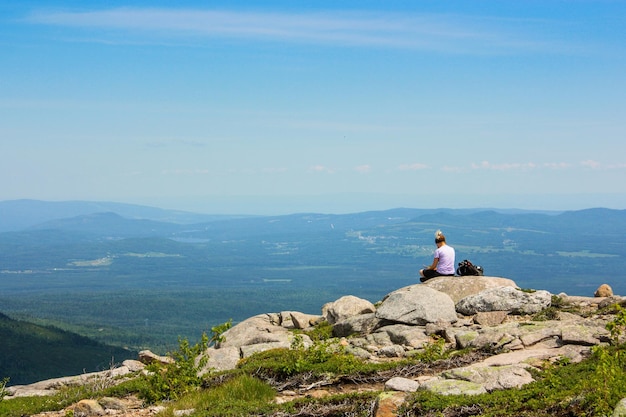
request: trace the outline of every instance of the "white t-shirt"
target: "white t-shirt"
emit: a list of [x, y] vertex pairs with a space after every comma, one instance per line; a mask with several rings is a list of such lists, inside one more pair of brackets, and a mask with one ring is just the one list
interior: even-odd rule
[[455, 274], [455, 249], [448, 245], [443, 245], [435, 250], [434, 257], [439, 259], [436, 269], [438, 273], [446, 275]]

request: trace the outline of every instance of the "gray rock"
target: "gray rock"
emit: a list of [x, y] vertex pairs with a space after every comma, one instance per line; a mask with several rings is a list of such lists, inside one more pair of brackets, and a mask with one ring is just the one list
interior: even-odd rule
[[155, 354], [149, 350], [144, 350], [139, 352], [139, 361], [147, 365], [154, 363], [158, 363], [166, 365], [174, 362], [173, 358], [165, 356], [162, 356]]
[[211, 370], [220, 371], [230, 370], [235, 368], [241, 358], [240, 348], [235, 346], [229, 346], [216, 349], [218, 348], [211, 347], [205, 350], [204, 355], [208, 355], [208, 361], [199, 373], [201, 375], [205, 374]]
[[284, 342], [277, 342], [261, 343], [252, 345], [248, 345], [240, 347], [242, 357], [245, 358], [252, 356], [253, 354], [273, 349], [290, 349], [291, 343], [286, 341]]
[[500, 311], [508, 311], [515, 314], [534, 314], [550, 306], [551, 302], [551, 295], [549, 292], [542, 290], [529, 293], [510, 287], [499, 287], [485, 290], [477, 294], [466, 297], [460, 300], [456, 305], [456, 310], [460, 313], [466, 315], [472, 315], [479, 312]]
[[349, 295], [348, 296], [344, 296], [333, 302], [325, 304], [322, 308], [322, 316], [324, 316], [329, 323], [334, 324], [347, 319], [347, 318], [363, 314], [372, 313], [376, 312], [376, 308], [370, 301]]
[[524, 366], [518, 365], [492, 366], [486, 366], [481, 365], [477, 366], [471, 366], [445, 371], [440, 375], [447, 379], [454, 379], [471, 382], [482, 385], [488, 391], [514, 388], [518, 388], [534, 381], [530, 373], [526, 370]]
[[390, 338], [388, 334], [385, 332], [377, 332], [366, 335], [365, 338], [368, 342], [368, 343], [379, 346], [384, 346], [393, 345], [393, 343]]
[[292, 321], [294, 328], [299, 329], [306, 329], [312, 326], [312, 324], [320, 319], [320, 315], [313, 315], [293, 311], [295, 312], [290, 312], [291, 321]]
[[450, 322], [455, 322], [457, 318], [454, 304], [451, 298], [447, 295], [422, 284], [418, 284], [399, 289], [387, 295], [383, 300], [375, 313], [378, 318], [395, 322], [416, 325], [424, 325], [428, 323], [434, 323], [442, 320]]
[[346, 318], [343, 320], [338, 322], [333, 325], [333, 335], [337, 337], [346, 337], [355, 334], [365, 334], [370, 333], [380, 324], [380, 319], [376, 318], [375, 313], [369, 313], [365, 314], [362, 314]]
[[459, 329], [453, 330], [457, 347], [462, 349], [468, 347], [493, 349], [502, 347], [516, 339], [520, 332], [518, 323], [506, 323], [499, 326], [474, 329]]
[[561, 338], [561, 329], [558, 323], [550, 321], [544, 322], [536, 322], [520, 328], [520, 334], [519, 338], [525, 347], [533, 346], [548, 339]]
[[474, 318], [474, 322], [482, 326], [494, 326], [502, 324], [508, 315], [508, 311], [492, 311], [488, 312], [478, 312]]
[[351, 344], [345, 348], [346, 352], [358, 358], [360, 358], [366, 360], [372, 358], [372, 354], [367, 350], [361, 347], [357, 346], [355, 346]]
[[419, 383], [413, 380], [401, 377], [394, 377], [387, 381], [384, 385], [384, 390], [390, 390], [404, 392], [416, 392], [419, 387]]
[[423, 285], [444, 293], [448, 295], [455, 303], [468, 296], [477, 294], [487, 289], [501, 287], [509, 287], [516, 288], [518, 287], [514, 281], [506, 278], [483, 276], [464, 276], [462, 277], [438, 277], [427, 281]]
[[218, 344], [218, 348], [227, 347], [239, 347], [263, 343], [282, 342], [290, 342], [289, 333], [288, 329], [276, 323], [272, 320], [270, 315], [262, 314], [247, 319], [239, 323], [222, 334], [224, 340]]
[[405, 355], [405, 351], [401, 346], [393, 344], [394, 345], [384, 346], [378, 351], [378, 356], [383, 357], [393, 358], [394, 357], [404, 357]]
[[96, 400], [88, 399], [83, 399], [78, 402], [73, 408], [73, 412], [75, 417], [83, 417], [100, 416], [105, 414], [105, 410]]
[[588, 346], [592, 346], [600, 344], [602, 341], [601, 339], [608, 341], [609, 337], [609, 332], [603, 327], [592, 326], [588, 321], [586, 326], [582, 323], [567, 325], [561, 328], [561, 338], [563, 344], [570, 344]]
[[104, 397], [100, 399], [99, 398], [98, 403], [106, 410], [126, 411], [126, 407], [121, 399], [113, 397]]
[[145, 365], [143, 362], [136, 360], [126, 360], [122, 362], [122, 365], [126, 367], [130, 372], [137, 372], [141, 371], [145, 369]]
[[440, 395], [478, 395], [487, 393], [487, 390], [480, 384], [467, 381], [447, 379], [434, 378], [420, 385], [420, 388]]
[[381, 327], [378, 331], [387, 333], [392, 343], [399, 345], [409, 346], [413, 348], [420, 348], [427, 344], [432, 339], [427, 336], [423, 327], [400, 324]]
[[187, 409], [183, 410], [175, 410], [174, 412], [174, 416], [177, 417], [182, 417], [190, 415], [194, 413], [195, 411], [195, 409]]

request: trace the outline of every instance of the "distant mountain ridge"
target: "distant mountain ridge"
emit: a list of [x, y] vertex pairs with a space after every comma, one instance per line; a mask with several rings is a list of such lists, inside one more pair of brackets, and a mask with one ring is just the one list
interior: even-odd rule
[[26, 199], [0, 201], [0, 232], [16, 231], [54, 220], [100, 213], [112, 212], [129, 219], [142, 219], [182, 224], [206, 222], [220, 219], [244, 217], [246, 216], [214, 215], [208, 215], [176, 210], [169, 210], [147, 206], [112, 202], [80, 201], [46, 201]]
[[[492, 211], [505, 214], [536, 213], [559, 214], [559, 211], [531, 211], [516, 209], [493, 209], [485, 208], [463, 209], [448, 209], [444, 208], [430, 209], [401, 208], [345, 214], [303, 213], [295, 213], [291, 215], [267, 216], [211, 214], [196, 213], [178, 210], [163, 209], [149, 206], [112, 202], [90, 201], [48, 201], [27, 199], [0, 201], [0, 232], [17, 231], [30, 228], [39, 229], [61, 227], [72, 228], [71, 223], [76, 222], [79, 217], [87, 224], [91, 215], [103, 215], [107, 213], [112, 213], [129, 220], [149, 220], [162, 223], [170, 223], [182, 225], [205, 223], [224, 220], [246, 219], [253, 219], [258, 217], [273, 218], [283, 218], [306, 215], [327, 216], [334, 218], [356, 217], [360, 225], [372, 213], [384, 213], [390, 217], [396, 217], [406, 219], [417, 216], [430, 214], [445, 213], [468, 214], [486, 211]], [[105, 216], [100, 218], [105, 221]]]

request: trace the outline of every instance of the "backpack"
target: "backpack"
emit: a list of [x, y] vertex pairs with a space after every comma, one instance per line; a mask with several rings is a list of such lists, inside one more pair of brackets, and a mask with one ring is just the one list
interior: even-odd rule
[[469, 275], [478, 276], [483, 276], [484, 274], [483, 268], [480, 266], [472, 264], [469, 260], [464, 260], [459, 263], [457, 268], [456, 273], [461, 276], [471, 276]]

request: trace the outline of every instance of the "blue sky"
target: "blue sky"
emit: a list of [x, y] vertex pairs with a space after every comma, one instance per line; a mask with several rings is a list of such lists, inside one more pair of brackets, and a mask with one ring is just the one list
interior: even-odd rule
[[557, 210], [596, 207], [626, 208], [626, 2], [622, 1], [277, 1], [257, 2], [235, 1], [0, 1], [0, 200], [20, 199], [117, 201], [204, 212], [275, 214], [303, 211], [341, 212], [400, 207], [494, 207]]

